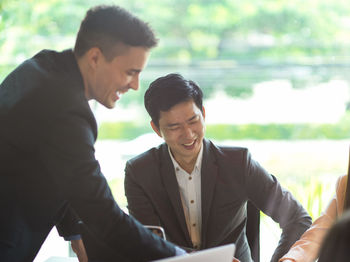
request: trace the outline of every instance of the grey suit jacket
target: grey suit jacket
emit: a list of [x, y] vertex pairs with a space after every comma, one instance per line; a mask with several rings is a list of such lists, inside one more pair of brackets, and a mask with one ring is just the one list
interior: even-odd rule
[[[251, 261], [251, 256], [245, 233], [246, 219], [246, 204], [248, 200], [279, 224], [283, 231], [279, 244], [274, 253], [271, 261], [277, 261], [311, 224], [311, 218], [298, 201], [293, 197], [291, 193], [283, 188], [274, 176], [268, 173], [255, 161], [251, 157], [247, 149], [235, 147], [217, 147], [210, 141], [204, 140], [201, 180], [202, 214], [202, 221], [201, 248], [204, 249], [230, 243], [237, 243], [236, 257], [244, 262]], [[187, 228], [174, 169], [165, 143], [128, 161], [125, 170], [125, 191], [128, 202], [129, 213], [144, 224], [163, 226], [169, 240], [181, 246], [193, 248]]]

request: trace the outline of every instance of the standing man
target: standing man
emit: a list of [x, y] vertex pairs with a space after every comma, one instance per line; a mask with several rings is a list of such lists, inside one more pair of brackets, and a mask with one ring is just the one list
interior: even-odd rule
[[248, 200], [279, 224], [283, 231], [278, 245], [271, 260], [275, 262], [286, 253], [291, 246], [311, 224], [311, 218], [305, 210], [290, 192], [281, 187], [276, 178], [270, 174], [253, 159], [246, 148], [217, 146], [212, 142], [204, 138], [205, 130], [205, 112], [202, 102], [202, 92], [198, 85], [192, 81], [184, 79], [180, 74], [169, 74], [154, 81], [147, 90], [144, 98], [145, 106], [151, 118], [151, 127], [166, 142], [128, 161], [126, 165], [125, 190], [130, 214], [144, 224], [163, 226], [168, 240], [178, 245], [189, 249], [199, 250], [231, 243], [236, 243], [236, 257], [243, 262], [248, 262], [252, 261], [250, 249], [247, 242], [246, 231], [247, 212], [246, 205]]
[[0, 261], [22, 262], [33, 261], [43, 242], [54, 225], [61, 220], [68, 206], [82, 220], [91, 234], [107, 247], [117, 251], [127, 261], [148, 261], [174, 255], [182, 250], [152, 234], [139, 223], [122, 212], [114, 200], [106, 180], [100, 170], [100, 166], [94, 155], [94, 145], [97, 135], [96, 122], [87, 100], [94, 99], [108, 108], [113, 108], [119, 97], [130, 89], [138, 90], [139, 84], [139, 75], [145, 66], [151, 49], [158, 42], [148, 25], [120, 7], [114, 6], [99, 6], [89, 10], [81, 24], [77, 37], [74, 49], [61, 52], [44, 50], [23, 63], [7, 76], [0, 88]]

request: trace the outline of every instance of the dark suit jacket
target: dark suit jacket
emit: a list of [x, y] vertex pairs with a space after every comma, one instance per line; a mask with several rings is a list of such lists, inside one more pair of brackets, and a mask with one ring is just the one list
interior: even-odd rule
[[72, 208], [94, 236], [107, 246], [133, 261], [143, 261], [175, 255], [175, 249], [173, 245], [165, 242], [151, 234], [139, 223], [122, 212], [114, 200], [105, 178], [101, 173], [99, 164], [94, 155], [94, 145], [97, 134], [96, 122], [85, 97], [82, 77], [72, 51], [68, 50], [60, 53], [46, 50], [39, 53], [31, 59], [26, 61], [11, 73], [0, 86], [0, 243], [0, 261], [32, 261], [52, 227], [60, 220], [68, 205]]
[[[248, 200], [279, 224], [283, 231], [279, 244], [274, 253], [272, 261], [277, 261], [311, 224], [311, 218], [290, 192], [282, 188], [276, 178], [268, 173], [255, 161], [251, 157], [247, 149], [235, 147], [218, 147], [208, 140], [204, 140], [203, 158], [201, 172], [202, 223], [201, 248], [204, 249], [235, 242], [237, 246], [236, 257], [244, 262], [251, 261], [250, 252], [245, 234], [246, 216], [246, 204]], [[125, 190], [128, 203], [129, 213], [144, 224], [163, 226], [169, 240], [181, 246], [192, 248], [192, 244], [187, 229], [174, 168], [165, 143], [128, 161], [126, 165]]]

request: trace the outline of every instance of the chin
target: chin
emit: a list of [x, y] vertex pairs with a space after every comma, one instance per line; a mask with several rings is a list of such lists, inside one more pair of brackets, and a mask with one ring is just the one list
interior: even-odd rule
[[104, 104], [105, 107], [109, 109], [113, 109], [115, 107], [116, 103], [117, 102], [110, 102], [106, 104]]

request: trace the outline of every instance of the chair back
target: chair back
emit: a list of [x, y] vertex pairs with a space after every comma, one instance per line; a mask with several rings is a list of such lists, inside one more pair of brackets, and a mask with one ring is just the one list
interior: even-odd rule
[[254, 261], [255, 262], [260, 262], [260, 239], [259, 235], [260, 231], [260, 210], [256, 208], [254, 204], [249, 201], [247, 203], [247, 218], [246, 233], [249, 246], [251, 250], [251, 254]]

